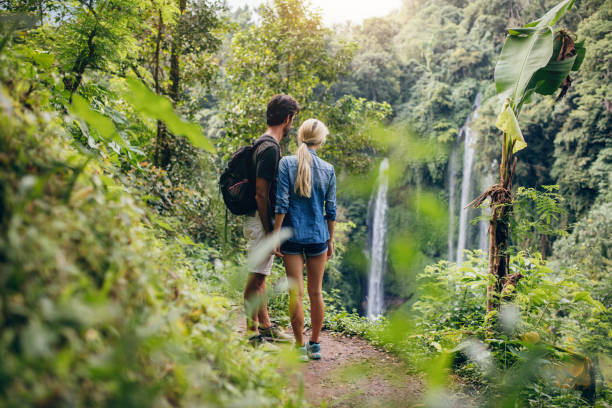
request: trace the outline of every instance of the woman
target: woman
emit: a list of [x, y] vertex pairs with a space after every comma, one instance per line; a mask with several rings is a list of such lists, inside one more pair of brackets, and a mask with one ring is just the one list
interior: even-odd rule
[[[307, 119], [298, 130], [298, 147], [297, 155], [282, 158], [279, 165], [274, 231], [278, 232], [282, 227], [293, 229], [293, 237], [276, 249], [276, 254], [283, 258], [290, 287], [290, 303], [289, 310], [293, 332], [303, 360], [322, 358], [319, 338], [323, 322], [324, 306], [322, 295], [322, 282], [326, 261], [331, 258], [333, 251], [333, 239], [336, 214], [336, 184], [334, 167], [318, 157], [316, 152], [326, 140], [328, 129], [321, 121], [314, 119]], [[303, 340], [304, 314], [302, 305], [303, 291], [303, 273], [304, 261], [306, 266], [308, 294], [310, 299], [311, 310], [312, 332], [307, 345]]]

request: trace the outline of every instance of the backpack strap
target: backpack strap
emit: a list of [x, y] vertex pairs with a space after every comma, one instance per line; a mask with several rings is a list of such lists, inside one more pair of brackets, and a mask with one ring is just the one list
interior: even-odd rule
[[274, 142], [265, 138], [259, 138], [253, 142], [251, 149], [251, 161], [253, 168], [255, 168], [256, 162], [256, 155], [258, 150], [260, 146], [264, 145], [266, 143], [274, 144]]
[[253, 151], [255, 152], [258, 147], [266, 143], [270, 143], [274, 144], [274, 142], [265, 138], [259, 138], [253, 142], [252, 147]]

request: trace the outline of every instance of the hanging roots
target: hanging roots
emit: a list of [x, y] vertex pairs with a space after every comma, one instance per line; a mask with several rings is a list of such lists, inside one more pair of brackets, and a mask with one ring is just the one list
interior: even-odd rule
[[489, 187], [484, 193], [474, 200], [468, 204], [465, 208], [472, 207], [476, 208], [480, 207], [485, 200], [490, 197], [492, 205], [498, 206], [501, 205], [510, 204], [512, 201], [512, 194], [510, 189], [504, 187], [500, 184], [496, 184]]

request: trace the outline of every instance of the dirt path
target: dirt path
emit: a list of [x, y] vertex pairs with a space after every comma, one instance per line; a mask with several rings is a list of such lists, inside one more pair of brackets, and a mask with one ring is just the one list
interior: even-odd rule
[[410, 374], [405, 365], [393, 356], [378, 350], [364, 340], [323, 332], [321, 338], [323, 360], [305, 363], [302, 373], [304, 380], [304, 391], [307, 401], [315, 407], [409, 407], [418, 401], [422, 387], [420, 379]]
[[[410, 373], [405, 364], [392, 355], [377, 349], [363, 339], [324, 331], [321, 335], [322, 360], [304, 363], [299, 375], [294, 377], [292, 382], [296, 392], [302, 382], [305, 398], [312, 407], [331, 408], [410, 407], [416, 405], [422, 396], [423, 385], [420, 378]], [[245, 336], [246, 327], [240, 311], [232, 317], [237, 321], [238, 331]], [[284, 329], [287, 334], [292, 334], [290, 329]], [[308, 338], [309, 332], [304, 337]]]

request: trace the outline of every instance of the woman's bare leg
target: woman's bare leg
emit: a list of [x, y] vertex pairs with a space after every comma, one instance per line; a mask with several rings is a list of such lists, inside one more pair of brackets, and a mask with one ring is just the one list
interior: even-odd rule
[[324, 304], [322, 296], [322, 282], [327, 258], [327, 254], [323, 254], [316, 257], [309, 257], [306, 261], [308, 295], [310, 299], [312, 330], [310, 341], [313, 342], [318, 343], [320, 334], [322, 328], [324, 313]]
[[303, 338], [304, 322], [303, 299], [303, 294], [304, 290], [303, 285], [303, 271], [304, 261], [302, 255], [283, 255], [284, 262], [289, 285], [289, 292], [290, 296], [289, 311], [293, 331], [297, 346], [302, 346], [304, 343]]

